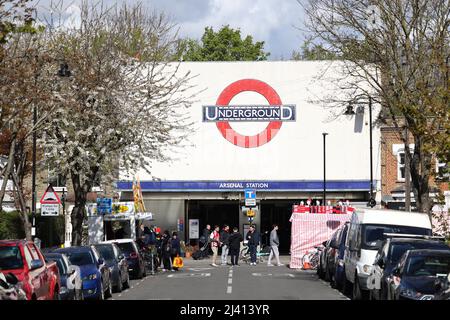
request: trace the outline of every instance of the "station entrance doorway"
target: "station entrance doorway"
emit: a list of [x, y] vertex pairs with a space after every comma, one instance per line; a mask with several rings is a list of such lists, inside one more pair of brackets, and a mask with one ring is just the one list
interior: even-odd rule
[[[240, 209], [238, 200], [187, 200], [186, 207], [186, 222], [190, 219], [199, 219], [199, 231], [201, 236], [207, 224], [210, 224], [212, 229], [217, 225], [222, 229], [223, 225], [226, 224], [231, 228], [239, 226], [239, 215]], [[199, 241], [197, 240], [191, 239], [191, 245]]]
[[292, 208], [293, 200], [261, 200], [260, 204], [261, 208], [261, 235], [263, 241], [269, 241], [267, 237], [270, 236], [273, 224], [277, 224], [279, 228], [278, 233], [280, 244], [279, 248], [280, 254], [289, 254], [291, 239], [291, 223], [289, 220], [292, 214]]

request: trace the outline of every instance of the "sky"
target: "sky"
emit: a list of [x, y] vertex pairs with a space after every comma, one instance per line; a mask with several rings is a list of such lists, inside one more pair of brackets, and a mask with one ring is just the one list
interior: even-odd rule
[[[298, 50], [305, 39], [305, 32], [299, 29], [303, 29], [303, 23], [304, 15], [302, 6], [295, 0], [142, 0], [104, 0], [107, 6], [116, 3], [133, 3], [142, 2], [147, 8], [163, 11], [169, 16], [171, 20], [179, 26], [179, 36], [200, 39], [204, 32], [204, 27], [211, 26], [217, 31], [224, 25], [228, 25], [232, 28], [241, 30], [241, 36], [252, 35], [255, 41], [265, 41], [264, 50], [271, 53], [269, 60], [275, 60], [290, 59], [293, 50]], [[56, 2], [63, 1], [63, 6], [66, 10], [68, 19], [73, 21], [78, 12], [76, 4], [80, 0], [57, 0]], [[37, 7], [41, 10], [48, 10], [50, 2], [55, 0], [40, 0]]]

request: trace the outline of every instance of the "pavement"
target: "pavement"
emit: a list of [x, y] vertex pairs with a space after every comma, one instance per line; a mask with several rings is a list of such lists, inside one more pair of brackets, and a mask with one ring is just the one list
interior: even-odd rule
[[184, 266], [181, 271], [171, 272], [159, 272], [155, 275], [139, 280], [131, 280], [131, 287], [121, 293], [113, 294], [112, 300], [250, 300], [349, 300], [338, 291], [331, 288], [329, 284], [318, 278], [315, 271], [292, 269], [288, 268], [289, 256], [282, 256], [281, 261], [285, 266], [269, 266], [265, 263], [260, 263], [255, 266], [251, 266], [242, 262], [240, 266], [224, 266], [212, 267], [210, 259], [198, 260], [184, 259]]

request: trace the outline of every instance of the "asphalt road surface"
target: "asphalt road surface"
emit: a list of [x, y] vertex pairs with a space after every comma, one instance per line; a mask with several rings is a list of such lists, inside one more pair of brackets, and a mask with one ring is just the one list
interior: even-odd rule
[[281, 261], [286, 266], [273, 266], [269, 267], [264, 263], [253, 266], [243, 263], [238, 267], [225, 266], [211, 267], [209, 259], [201, 260], [184, 259], [184, 269], [174, 272], [159, 272], [155, 275], [139, 280], [132, 280], [130, 288], [120, 293], [113, 294], [112, 300], [246, 300], [250, 299], [255, 300], [349, 300], [338, 291], [331, 288], [329, 284], [319, 279], [314, 271], [297, 270], [288, 268], [289, 257], [282, 257]]

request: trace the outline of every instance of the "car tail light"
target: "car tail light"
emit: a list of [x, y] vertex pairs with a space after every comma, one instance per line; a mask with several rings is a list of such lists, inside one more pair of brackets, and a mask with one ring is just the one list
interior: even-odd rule
[[132, 252], [132, 254], [131, 252], [129, 257], [134, 259], [138, 258], [138, 256], [136, 252]]

